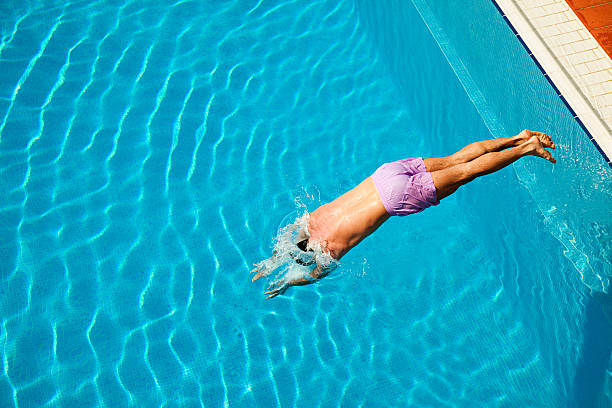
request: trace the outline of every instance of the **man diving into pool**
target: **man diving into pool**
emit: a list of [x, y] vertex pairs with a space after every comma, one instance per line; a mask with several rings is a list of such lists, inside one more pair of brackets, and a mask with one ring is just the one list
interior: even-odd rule
[[[515, 136], [481, 141], [470, 144], [450, 156], [434, 158], [411, 158], [384, 164], [356, 187], [329, 203], [323, 205], [308, 215], [304, 227], [300, 230], [294, 243], [298, 249], [298, 255], [318, 250], [329, 255], [333, 260], [339, 260], [351, 249], [377, 229], [392, 216], [403, 216], [420, 212], [452, 194], [461, 186], [479, 177], [499, 170], [527, 155], [534, 155], [555, 163], [556, 161], [546, 149], [556, 149], [550, 136], [540, 132], [524, 130]], [[293, 255], [295, 262], [303, 266], [315, 265], [308, 276], [273, 282], [264, 294], [271, 298], [283, 293], [288, 287], [311, 284], [327, 275], [331, 268], [324, 264]], [[256, 273], [251, 280], [255, 281], [271, 272], [262, 261], [251, 273]]]

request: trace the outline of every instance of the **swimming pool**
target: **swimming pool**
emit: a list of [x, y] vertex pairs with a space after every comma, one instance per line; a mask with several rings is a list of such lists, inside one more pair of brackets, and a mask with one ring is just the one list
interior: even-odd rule
[[[609, 215], [589, 204], [588, 180], [609, 196], [609, 174], [567, 113], [552, 102], [530, 110], [544, 122], [528, 121], [520, 108], [500, 109], [506, 88], [486, 82], [457, 26], [430, 4], [440, 26], [422, 21], [423, 3], [391, 2], [383, 8], [366, 1], [116, 1], [48, 1], [9, 2], [0, 14], [0, 106], [1, 254], [2, 375], [0, 381], [0, 406], [368, 406], [561, 406], [579, 400], [606, 369], [587, 364], [607, 352], [590, 346], [593, 335], [603, 332], [587, 293], [583, 269], [564, 243], [571, 242], [609, 278]], [[272, 301], [263, 300], [261, 284], [250, 284], [249, 265], [269, 255], [271, 242], [283, 220], [303, 204], [310, 210], [342, 193], [372, 173], [380, 163], [405, 157], [443, 155], [504, 129], [514, 133], [534, 124], [556, 136], [556, 168], [535, 158], [474, 182], [438, 207], [387, 224], [343, 259], [344, 265], [317, 286], [293, 289]], [[520, 48], [491, 3], [482, 2], [476, 11], [492, 22], [499, 40], [520, 58]], [[469, 88], [451, 58], [446, 59], [437, 27], [444, 27], [449, 46], [461, 56], [477, 88]], [[530, 65], [522, 62], [519, 84], [530, 92], [547, 93]], [[473, 89], [486, 95], [488, 104], [479, 104]], [[554, 217], [553, 205], [570, 218]], [[589, 219], [589, 230], [581, 226], [580, 218]], [[588, 157], [593, 167], [580, 165]]]

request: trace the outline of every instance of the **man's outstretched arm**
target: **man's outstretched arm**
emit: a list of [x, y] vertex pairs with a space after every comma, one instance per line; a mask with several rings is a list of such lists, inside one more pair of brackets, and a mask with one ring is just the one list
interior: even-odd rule
[[287, 283], [281, 282], [276, 283], [269, 286], [268, 291], [264, 292], [264, 295], [268, 295], [266, 299], [272, 298], [281, 294], [285, 292], [289, 287], [294, 286], [302, 286], [312, 284], [321, 279], [325, 277], [331, 272], [332, 268], [327, 268], [318, 264], [310, 273], [310, 274], [314, 279], [299, 278]]

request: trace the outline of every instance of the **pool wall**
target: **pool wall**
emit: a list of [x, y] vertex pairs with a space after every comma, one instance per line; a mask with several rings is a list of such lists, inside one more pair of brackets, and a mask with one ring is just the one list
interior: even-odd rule
[[[596, 32], [590, 32], [565, 0], [554, 0], [543, 2], [518, 3], [511, 0], [492, 0], [514, 33], [538, 67], [549, 81], [577, 122], [586, 132], [593, 143], [611, 166], [610, 158], [612, 154], [612, 112], [608, 109], [612, 103], [612, 92], [607, 91], [612, 82], [612, 61], [593, 36]], [[599, 8], [592, 3], [588, 4], [573, 3], [578, 6], [588, 5], [583, 11], [578, 13], [593, 16], [603, 12], [607, 7]], [[600, 18], [599, 24], [606, 26], [606, 18]]]

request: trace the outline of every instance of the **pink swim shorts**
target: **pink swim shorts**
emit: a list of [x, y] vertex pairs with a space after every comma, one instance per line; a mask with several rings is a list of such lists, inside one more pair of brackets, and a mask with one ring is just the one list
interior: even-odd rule
[[419, 158], [410, 158], [384, 164], [375, 171], [372, 177], [386, 211], [391, 215], [404, 216], [420, 212], [432, 205], [438, 205], [436, 189], [432, 177], [431, 173], [427, 172], [423, 159]]

